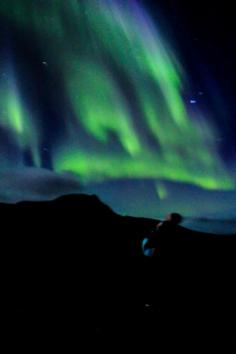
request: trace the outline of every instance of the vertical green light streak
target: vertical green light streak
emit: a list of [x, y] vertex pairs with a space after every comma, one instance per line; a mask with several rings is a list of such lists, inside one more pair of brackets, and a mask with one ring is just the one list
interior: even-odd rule
[[3, 76], [3, 81], [0, 87], [0, 127], [3, 127], [8, 130], [12, 136], [14, 141], [21, 149], [25, 150], [27, 149], [31, 151], [32, 157], [35, 165], [40, 167], [40, 160], [38, 148], [38, 136], [39, 134], [30, 113], [26, 109], [18, 87], [14, 72], [9, 67], [6, 71], [4, 67], [2, 70], [7, 72], [7, 74]]

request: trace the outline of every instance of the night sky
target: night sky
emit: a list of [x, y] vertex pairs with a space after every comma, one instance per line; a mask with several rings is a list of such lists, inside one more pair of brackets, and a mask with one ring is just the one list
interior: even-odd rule
[[171, 211], [178, 211], [191, 218], [227, 219], [231, 221], [230, 231], [236, 231], [235, 223], [236, 215], [235, 101], [234, 94], [236, 49], [233, 5], [223, 4], [207, 4], [203, 1], [194, 2], [180, 1], [66, 0], [9, 0], [0, 4], [0, 197], [2, 201], [11, 202], [22, 200], [49, 199], [61, 194], [85, 192], [96, 194], [116, 211], [125, 214], [158, 218]]

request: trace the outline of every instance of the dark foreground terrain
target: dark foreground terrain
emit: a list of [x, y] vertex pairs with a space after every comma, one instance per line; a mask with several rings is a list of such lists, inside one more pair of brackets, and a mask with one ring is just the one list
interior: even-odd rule
[[2, 226], [1, 245], [1, 290], [2, 294], [1, 307], [1, 317], [5, 336], [10, 344], [18, 346], [32, 342], [35, 348], [50, 340], [52, 348], [61, 347], [63, 341], [67, 350], [72, 342], [77, 343], [78, 349], [83, 330], [96, 341], [97, 348], [115, 347], [128, 341], [133, 347], [145, 344], [146, 351], [150, 346], [163, 349], [193, 348], [236, 348], [236, 301], [235, 279], [236, 259], [236, 236], [218, 236], [194, 232], [180, 227], [177, 235], [172, 235], [163, 243], [160, 257], [154, 260], [147, 259], [142, 255], [140, 246], [142, 238], [157, 224], [156, 220], [118, 216], [95, 196], [81, 195], [71, 195], [48, 202], [25, 202], [14, 205], [0, 204]]

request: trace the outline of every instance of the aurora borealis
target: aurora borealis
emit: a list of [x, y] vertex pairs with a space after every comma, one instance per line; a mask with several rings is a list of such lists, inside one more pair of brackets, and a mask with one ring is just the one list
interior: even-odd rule
[[[120, 198], [127, 198], [126, 182], [135, 186], [150, 183], [157, 204], [167, 198], [174, 182], [176, 188], [186, 185], [207, 193], [228, 192], [235, 190], [235, 181], [219, 150], [217, 140], [220, 133], [219, 124], [208, 117], [209, 113], [197, 105], [191, 95], [193, 84], [177, 50], [162, 28], [140, 1], [104, 0], [52, 0], [24, 1], [10, 0], [0, 4], [1, 33], [0, 86], [0, 132], [1, 142], [0, 171], [18, 171], [26, 168], [50, 171], [56, 175], [74, 178], [86, 191], [99, 193], [112, 204], [112, 198], [107, 185], [118, 191]], [[146, 197], [138, 186], [137, 194], [142, 205]], [[139, 205], [137, 214], [141, 214]], [[130, 212], [136, 214], [135, 208]], [[8, 194], [12, 191], [9, 185]]]

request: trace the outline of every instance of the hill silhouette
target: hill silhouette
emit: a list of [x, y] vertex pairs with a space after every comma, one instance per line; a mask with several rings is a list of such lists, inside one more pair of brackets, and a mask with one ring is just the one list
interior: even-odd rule
[[[9, 319], [9, 313], [13, 314], [19, 323], [30, 321], [38, 326], [47, 326], [48, 318], [56, 329], [64, 323], [72, 323], [77, 316], [81, 318], [84, 309], [89, 323], [94, 323], [99, 338], [125, 335], [131, 331], [135, 335], [150, 336], [159, 333], [159, 340], [166, 341], [168, 337], [191, 342], [208, 340], [225, 342], [232, 339], [235, 328], [232, 324], [236, 312], [234, 282], [236, 263], [236, 235], [226, 236], [206, 234], [179, 227], [178, 235], [172, 235], [164, 242], [161, 260], [146, 259], [141, 252], [141, 241], [155, 226], [158, 220], [117, 215], [94, 195], [77, 194], [64, 196], [52, 201], [38, 202], [22, 202], [15, 204], [0, 204], [2, 227], [1, 245], [3, 270], [2, 286], [4, 298], [1, 305], [1, 310]], [[154, 303], [148, 302], [154, 298]]]

